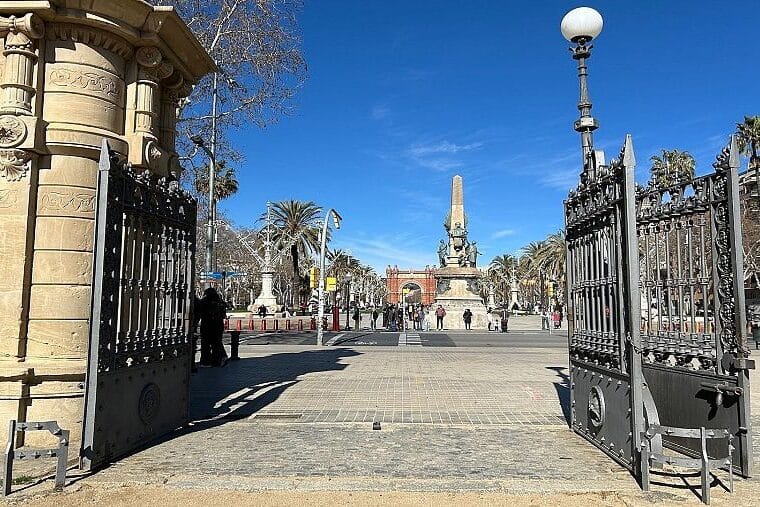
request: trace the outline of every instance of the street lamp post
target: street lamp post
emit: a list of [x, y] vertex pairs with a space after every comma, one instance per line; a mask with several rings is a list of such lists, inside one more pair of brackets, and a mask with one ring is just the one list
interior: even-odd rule
[[343, 280], [345, 287], [345, 297], [344, 301], [346, 309], [346, 331], [350, 330], [350, 295], [351, 294], [350, 290], [350, 286], [352, 278], [351, 273], [346, 273]]
[[576, 45], [570, 48], [573, 59], [578, 60], [579, 94], [578, 108], [580, 112], [580, 118], [574, 122], [574, 129], [581, 134], [581, 140], [584, 170], [581, 176], [582, 181], [593, 180], [596, 163], [593, 150], [593, 131], [597, 129], [599, 125], [596, 119], [591, 116], [592, 105], [588, 93], [586, 60], [590, 58], [593, 45], [588, 44], [600, 34], [603, 26], [603, 20], [599, 12], [591, 8], [585, 7], [579, 7], [568, 12], [561, 21], [561, 32], [566, 39]]
[[317, 334], [317, 346], [323, 345], [323, 337], [324, 331], [323, 327], [324, 313], [324, 306], [325, 298], [324, 294], [325, 276], [325, 260], [326, 238], [328, 223], [328, 218], [332, 216], [335, 229], [339, 229], [342, 218], [335, 209], [329, 209], [326, 213], [323, 222], [321, 234], [320, 263], [318, 289], [318, 311]]
[[198, 135], [190, 136], [192, 142], [206, 153], [209, 159], [209, 187], [208, 191], [209, 203], [206, 237], [205, 266], [207, 279], [206, 284], [207, 288], [211, 287], [211, 282], [210, 273], [214, 271], [213, 261], [214, 249], [215, 223], [216, 210], [215, 187], [216, 160], [215, 156], [217, 140], [217, 124], [218, 80], [218, 72], [215, 72], [213, 77], [212, 100], [212, 122], [211, 145], [210, 150], [206, 145], [202, 137]]

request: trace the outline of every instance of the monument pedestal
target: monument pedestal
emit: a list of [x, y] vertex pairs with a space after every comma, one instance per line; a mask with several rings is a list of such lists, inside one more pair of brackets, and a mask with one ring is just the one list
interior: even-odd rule
[[436, 275], [438, 291], [433, 312], [439, 304], [447, 311], [444, 320], [444, 329], [464, 329], [463, 313], [468, 307], [473, 314], [471, 324], [472, 329], [487, 329], [488, 323], [487, 310], [479, 293], [481, 275], [479, 269], [472, 267], [460, 267], [448, 266], [437, 270]]
[[267, 308], [267, 314], [273, 314], [279, 310], [276, 298], [273, 292], [273, 273], [269, 272], [264, 272], [262, 275], [262, 291], [252, 304], [248, 306], [248, 312], [257, 313], [259, 308], [262, 304]]

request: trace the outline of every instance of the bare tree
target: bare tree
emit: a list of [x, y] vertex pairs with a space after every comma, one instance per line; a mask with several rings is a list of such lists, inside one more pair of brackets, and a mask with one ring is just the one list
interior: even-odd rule
[[[253, 124], [262, 128], [277, 121], [279, 117], [292, 111], [294, 95], [306, 78], [306, 65], [302, 54], [297, 19], [302, 7], [301, 0], [152, 0], [154, 4], [174, 6], [219, 67], [217, 120], [219, 140], [217, 160], [239, 161], [242, 157], [230, 144], [227, 135], [230, 130]], [[213, 77], [208, 75], [194, 89], [190, 97], [181, 107], [178, 125], [181, 134], [190, 132], [210, 138]], [[178, 150], [184, 155], [193, 152], [186, 136], [180, 135]]]

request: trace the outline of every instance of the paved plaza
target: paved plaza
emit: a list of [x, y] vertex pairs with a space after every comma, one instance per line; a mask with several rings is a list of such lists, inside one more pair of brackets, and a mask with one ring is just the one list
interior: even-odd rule
[[[299, 492], [306, 495], [332, 491], [344, 496], [347, 492], [401, 492], [436, 495], [445, 492], [498, 494], [493, 502], [501, 504], [508, 495], [600, 494], [611, 505], [635, 505], [653, 502], [698, 503], [697, 498], [680, 478], [659, 477], [651, 494], [643, 494], [629, 474], [568, 429], [567, 353], [563, 335], [524, 331], [520, 333], [449, 333], [430, 346], [421, 332], [421, 346], [401, 342], [401, 333], [340, 333], [347, 341], [333, 346], [270, 344], [242, 344], [240, 361], [233, 361], [223, 368], [202, 368], [192, 376], [191, 424], [150, 447], [125, 458], [94, 475], [77, 478], [69, 489], [72, 500], [83, 491], [110, 491], [113, 487], [201, 492]], [[738, 480], [734, 496], [714, 486], [713, 505], [722, 505], [740, 499], [750, 506], [760, 489], [756, 480]], [[395, 337], [396, 345], [346, 345], [358, 341], [373, 342], [386, 335]], [[753, 394], [753, 414], [760, 414], [760, 396]], [[373, 430], [373, 422], [380, 422], [381, 430]], [[755, 438], [756, 458], [760, 441]]]

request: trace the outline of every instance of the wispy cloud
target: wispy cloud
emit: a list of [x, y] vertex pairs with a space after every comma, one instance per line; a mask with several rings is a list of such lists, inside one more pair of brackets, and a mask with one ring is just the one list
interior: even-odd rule
[[480, 142], [475, 142], [464, 144], [457, 144], [445, 140], [432, 143], [416, 143], [407, 148], [405, 154], [419, 166], [428, 169], [439, 172], [443, 172], [459, 168], [464, 166], [464, 162], [461, 158], [454, 156], [466, 152], [476, 150], [484, 145]]
[[468, 151], [477, 149], [483, 146], [483, 143], [478, 142], [460, 145], [445, 140], [440, 142], [431, 144], [414, 144], [408, 149], [408, 153], [414, 157], [419, 157], [427, 155], [440, 154], [456, 154], [463, 151]]
[[497, 239], [506, 237], [511, 236], [516, 234], [516, 231], [513, 229], [503, 229], [501, 230], [495, 231], [495, 232], [491, 234], [491, 239]]
[[575, 168], [569, 168], [571, 169], [559, 170], [554, 170], [541, 179], [541, 183], [545, 186], [557, 189], [568, 190], [576, 186], [579, 180], [579, 169]]
[[434, 264], [436, 259], [435, 244], [431, 245], [430, 250], [416, 250], [414, 246], [410, 244], [409, 238], [401, 236], [390, 238], [386, 237], [368, 239], [360, 238], [348, 239], [341, 243], [341, 248], [350, 250], [352, 255], [362, 260], [362, 262], [374, 268], [376, 272], [383, 274], [387, 265], [396, 265], [407, 268], [418, 268]]
[[387, 106], [382, 104], [378, 104], [373, 107], [370, 114], [370, 118], [374, 120], [381, 120], [386, 118], [390, 115], [390, 110]]

